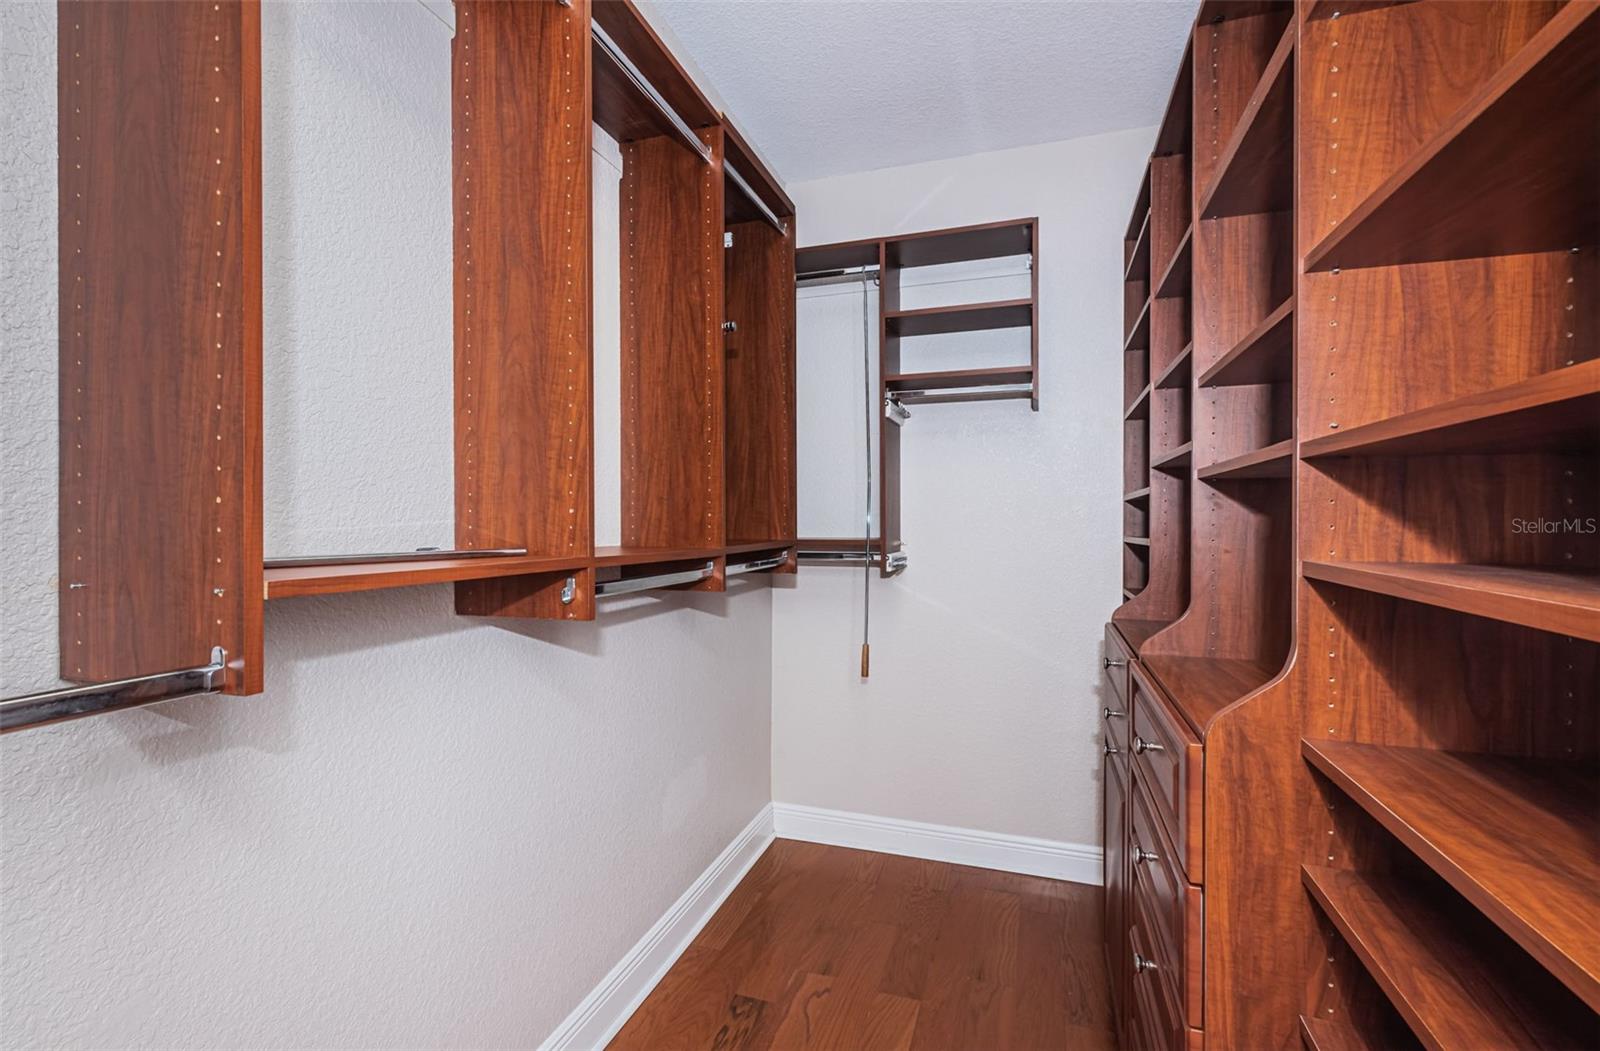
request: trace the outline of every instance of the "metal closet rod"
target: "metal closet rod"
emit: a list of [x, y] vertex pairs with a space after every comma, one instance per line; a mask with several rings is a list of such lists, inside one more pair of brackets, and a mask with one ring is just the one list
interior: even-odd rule
[[736, 575], [762, 571], [783, 565], [789, 556], [785, 553], [775, 556], [771, 556], [738, 563], [729, 564], [725, 571], [725, 575]]
[[94, 715], [156, 704], [185, 697], [217, 693], [226, 683], [226, 653], [220, 646], [212, 649], [211, 663], [205, 666], [90, 685], [53, 690], [0, 700], [0, 734]]
[[594, 39], [610, 59], [617, 64], [634, 84], [668, 120], [684, 141], [708, 164], [714, 163], [710, 150], [609, 36], [597, 22], [591, 21], [591, 30]]
[[861, 268], [820, 271], [796, 275], [796, 287], [811, 287], [838, 284], [848, 284], [868, 280], [877, 281], [880, 272], [875, 264]]
[[787, 233], [787, 228], [782, 219], [779, 218], [743, 177], [732, 164], [724, 159], [724, 172], [735, 184], [755, 205], [769, 224], [781, 233]]
[[595, 583], [595, 597], [612, 596], [695, 582], [714, 576], [715, 566], [714, 561], [708, 561], [700, 568]]

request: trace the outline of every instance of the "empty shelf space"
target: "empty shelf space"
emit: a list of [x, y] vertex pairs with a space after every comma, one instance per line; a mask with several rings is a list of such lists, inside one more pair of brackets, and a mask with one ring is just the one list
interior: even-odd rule
[[1198, 378], [1198, 386], [1203, 387], [1260, 385], [1289, 380], [1292, 374], [1292, 355], [1294, 299], [1292, 295]]
[[1124, 418], [1129, 420], [1136, 419], [1149, 419], [1152, 386], [1147, 385], [1139, 391], [1125, 411]]
[[422, 558], [414, 561], [331, 563], [317, 565], [274, 567], [265, 570], [265, 598], [270, 600], [472, 580], [546, 573], [574, 572], [590, 564], [587, 556], [522, 556]]
[[1291, 20], [1266, 67], [1223, 154], [1217, 173], [1202, 199], [1200, 216], [1204, 219], [1286, 210], [1293, 204], [1292, 154], [1294, 141], [1293, 55], [1296, 27]]
[[1193, 347], [1192, 341], [1184, 347], [1170, 364], [1166, 366], [1154, 383], [1156, 389], [1187, 389], [1192, 371]]
[[1137, 349], [1148, 349], [1149, 342], [1151, 299], [1147, 297], [1139, 314], [1130, 328], [1126, 337], [1124, 347], [1125, 352]]
[[1151, 491], [1149, 486], [1125, 493], [1123, 499], [1125, 503], [1132, 503], [1148, 501]]
[[1197, 473], [1200, 479], [1214, 481], [1241, 479], [1285, 478], [1290, 477], [1293, 455], [1293, 440], [1289, 439], [1200, 468]]
[[883, 243], [888, 266], [902, 268], [926, 266], [1032, 254], [1036, 218], [1027, 218], [889, 238]]
[[1600, 642], [1600, 574], [1570, 572], [1533, 568], [1445, 563], [1305, 562], [1302, 566], [1305, 577], [1487, 618]]
[[1391, 1027], [1365, 1018], [1358, 1024], [1321, 1018], [1308, 1018], [1302, 1015], [1299, 1020], [1303, 1046], [1309, 1051], [1394, 1051], [1419, 1047], [1415, 1037], [1401, 1023], [1395, 1022]]
[[1592, 148], [1600, 109], [1600, 7], [1574, 3], [1563, 8], [1447, 120], [1441, 129], [1305, 256], [1307, 271], [1558, 250], [1600, 241], [1600, 152]]
[[1193, 228], [1192, 223], [1184, 234], [1174, 252], [1172, 259], [1165, 264], [1156, 287], [1155, 298], [1174, 298], [1188, 296], [1190, 289], [1190, 281], [1192, 270], [1192, 240]]
[[1158, 470], [1169, 473], [1182, 473], [1191, 465], [1193, 442], [1186, 442], [1176, 448], [1158, 456], [1152, 460], [1150, 466], [1152, 470]]
[[1535, 985], [1544, 978], [1513, 958], [1486, 948], [1463, 924], [1458, 909], [1451, 909], [1434, 888], [1393, 876], [1309, 866], [1302, 869], [1303, 884], [1423, 1044], [1431, 1048], [1547, 1048], [1584, 1046], [1580, 1035], [1592, 1036], [1592, 1016], [1573, 1001], [1585, 1018], [1579, 1019], [1571, 1010], [1557, 1010]]
[[1278, 669], [1275, 665], [1251, 660], [1158, 654], [1144, 657], [1146, 667], [1156, 676], [1197, 733], [1203, 737], [1210, 720], [1224, 708], [1247, 695], [1271, 679]]
[[1136, 655], [1148, 639], [1169, 625], [1171, 621], [1166, 620], [1133, 618], [1122, 619], [1113, 617], [1113, 623], [1127, 641]]
[[1600, 1009], [1600, 901], [1593, 892], [1600, 884], [1600, 834], [1594, 821], [1595, 801], [1600, 798], [1600, 769], [1591, 764], [1360, 744], [1305, 742], [1302, 747], [1305, 757], [1384, 827], [1593, 1008]]
[[985, 303], [935, 307], [885, 313], [885, 322], [890, 335], [915, 336], [967, 332], [1022, 327], [1032, 324], [1033, 306], [1031, 298]]
[[1483, 452], [1573, 451], [1600, 446], [1600, 360], [1591, 360], [1497, 389], [1465, 397], [1307, 441], [1302, 448], [1303, 457], [1346, 455], [1414, 455]]
[[1149, 280], [1150, 258], [1150, 213], [1147, 207], [1143, 224], [1136, 238], [1124, 275], [1125, 282], [1143, 282]]
[[1124, 536], [1121, 541], [1126, 545], [1143, 547], [1148, 548], [1151, 542], [1149, 537], [1129, 536]]

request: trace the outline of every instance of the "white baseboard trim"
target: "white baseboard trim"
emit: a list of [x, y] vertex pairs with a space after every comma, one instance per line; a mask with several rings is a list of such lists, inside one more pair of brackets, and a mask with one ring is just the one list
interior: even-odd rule
[[776, 837], [875, 851], [1095, 885], [1102, 884], [1102, 851], [1100, 847], [860, 814], [794, 804], [774, 803], [772, 807]]
[[774, 838], [772, 806], [767, 805], [750, 822], [639, 941], [540, 1046], [542, 1051], [594, 1051], [604, 1048], [672, 966]]

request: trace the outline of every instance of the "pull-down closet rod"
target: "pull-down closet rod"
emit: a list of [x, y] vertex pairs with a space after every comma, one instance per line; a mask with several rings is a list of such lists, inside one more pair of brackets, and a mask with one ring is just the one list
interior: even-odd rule
[[226, 652], [218, 646], [212, 650], [211, 663], [205, 666], [78, 687], [65, 688], [0, 700], [0, 734], [113, 711], [151, 705], [181, 698], [216, 693], [226, 682]]
[[592, 37], [601, 49], [668, 120], [679, 136], [705, 163], [710, 164], [713, 160], [710, 150], [601, 27], [597, 22], [591, 22]]

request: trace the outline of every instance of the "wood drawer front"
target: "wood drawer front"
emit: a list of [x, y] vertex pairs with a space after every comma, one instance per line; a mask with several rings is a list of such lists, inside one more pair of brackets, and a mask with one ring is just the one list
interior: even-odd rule
[[1181, 717], [1172, 710], [1159, 690], [1150, 682], [1140, 666], [1134, 664], [1131, 757], [1134, 768], [1141, 773], [1157, 814], [1176, 849], [1176, 856], [1188, 882], [1204, 884], [1202, 852], [1203, 758], [1201, 744]]
[[1111, 623], [1107, 623], [1104, 630], [1104, 643], [1103, 666], [1104, 672], [1120, 705], [1112, 704], [1113, 708], [1126, 712], [1129, 693], [1129, 674], [1133, 661], [1133, 655], [1117, 630]]
[[1162, 974], [1167, 965], [1162, 961], [1150, 935], [1150, 922], [1142, 895], [1136, 888], [1129, 905], [1134, 915], [1129, 932], [1129, 942], [1133, 960], [1155, 961], [1156, 969], [1130, 969], [1132, 989], [1128, 999], [1132, 1014], [1129, 1029], [1136, 1034], [1136, 1043], [1150, 1051], [1184, 1051], [1187, 1047], [1200, 1047], [1200, 1033], [1186, 1025], [1172, 996], [1170, 984]]
[[1188, 883], [1173, 857], [1171, 840], [1154, 816], [1149, 791], [1137, 773], [1128, 794], [1130, 837], [1127, 853], [1132, 874], [1131, 882], [1145, 898], [1144, 914], [1149, 921], [1148, 937], [1167, 976], [1187, 1024], [1198, 1026], [1202, 1023], [1203, 931], [1203, 904], [1201, 888]]
[[1115, 1017], [1122, 1018], [1126, 1009], [1131, 962], [1127, 937], [1130, 892], [1127, 848], [1129, 832], [1127, 800], [1131, 785], [1130, 772], [1122, 756], [1107, 756], [1104, 763], [1104, 837], [1103, 870], [1105, 939], [1109, 983]]

